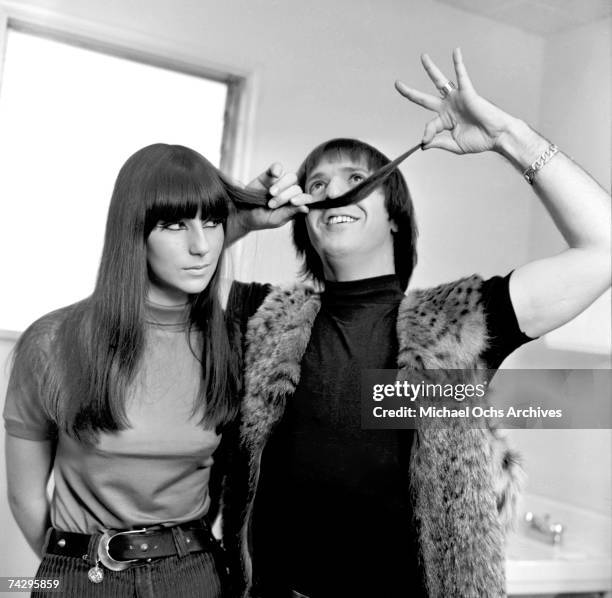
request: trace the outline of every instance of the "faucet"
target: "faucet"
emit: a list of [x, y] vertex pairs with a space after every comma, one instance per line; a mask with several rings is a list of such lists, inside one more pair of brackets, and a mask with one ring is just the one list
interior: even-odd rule
[[552, 523], [550, 515], [546, 514], [542, 516], [538, 516], [530, 511], [525, 513], [524, 521], [528, 524], [529, 528], [535, 530], [550, 539], [553, 545], [557, 545], [561, 543], [564, 526], [558, 522]]

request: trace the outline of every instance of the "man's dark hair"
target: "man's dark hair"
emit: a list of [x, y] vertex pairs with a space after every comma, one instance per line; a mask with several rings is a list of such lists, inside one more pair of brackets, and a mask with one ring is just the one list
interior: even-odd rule
[[[411, 196], [406, 181], [399, 170], [395, 169], [392, 173], [382, 184], [387, 212], [397, 227], [397, 232], [393, 233], [395, 269], [404, 290], [407, 286], [417, 261], [416, 241], [418, 233]], [[324, 159], [336, 160], [346, 157], [356, 162], [363, 161], [369, 170], [374, 171], [390, 162], [388, 158], [373, 146], [359, 140], [347, 138], [336, 138], [323, 143], [312, 150], [298, 169], [298, 184], [306, 191], [304, 186], [310, 173]], [[314, 280], [320, 283], [324, 281], [323, 265], [309, 238], [304, 214], [298, 214], [293, 221], [293, 239], [298, 255], [305, 258], [301, 273], [305, 276], [312, 276]]]

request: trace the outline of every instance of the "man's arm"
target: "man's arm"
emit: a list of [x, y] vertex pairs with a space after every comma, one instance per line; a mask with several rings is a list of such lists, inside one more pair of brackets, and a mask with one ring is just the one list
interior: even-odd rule
[[[582, 169], [559, 151], [535, 175], [532, 185], [570, 247], [558, 255], [529, 263], [515, 270], [510, 281], [510, 294], [519, 325], [527, 336], [537, 337], [566, 323], [580, 313], [611, 285], [610, 196]], [[522, 173], [549, 147], [550, 143], [522, 122], [506, 113], [477, 94], [469, 78], [460, 51], [455, 49], [453, 56], [458, 88], [442, 98], [418, 91], [398, 82], [395, 87], [404, 97], [438, 114], [427, 124], [423, 139], [424, 149], [439, 148], [460, 154], [494, 151], [504, 156]], [[448, 80], [428, 56], [422, 55], [423, 65], [437, 89], [443, 88]]]
[[[520, 327], [529, 337], [540, 336], [566, 323], [584, 310], [611, 285], [611, 247], [610, 240], [611, 220], [610, 197], [590, 176], [569, 158], [559, 152], [535, 175], [533, 187], [570, 247], [557, 255], [531, 262], [516, 269], [510, 280], [510, 294]], [[550, 143], [533, 131], [524, 123], [516, 121], [509, 128], [502, 145], [502, 153], [522, 172], [549, 147]]]

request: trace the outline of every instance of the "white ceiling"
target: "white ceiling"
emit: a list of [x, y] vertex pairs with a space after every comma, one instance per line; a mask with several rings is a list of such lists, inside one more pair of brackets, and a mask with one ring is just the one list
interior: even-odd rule
[[612, 0], [436, 0], [442, 3], [502, 22], [536, 34], [549, 35], [600, 19], [612, 16]]

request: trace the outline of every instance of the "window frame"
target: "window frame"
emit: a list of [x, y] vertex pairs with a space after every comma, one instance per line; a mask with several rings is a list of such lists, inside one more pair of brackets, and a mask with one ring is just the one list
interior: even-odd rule
[[[235, 66], [218, 64], [202, 59], [196, 49], [172, 40], [155, 38], [146, 34], [83, 20], [45, 10], [28, 7], [8, 6], [0, 2], [0, 93], [2, 93], [3, 74], [9, 30], [28, 34], [139, 63], [222, 83], [227, 86], [222, 139], [220, 153], [220, 170], [233, 179], [242, 181], [248, 172], [248, 151], [252, 143], [256, 73]], [[12, 330], [0, 329], [0, 340], [17, 340], [21, 332]], [[232, 252], [239, 252], [237, 247]]]

